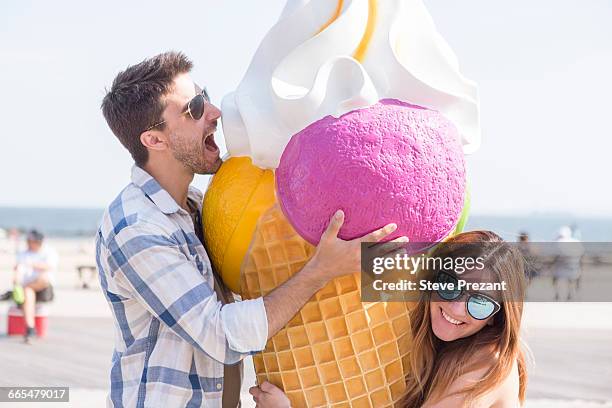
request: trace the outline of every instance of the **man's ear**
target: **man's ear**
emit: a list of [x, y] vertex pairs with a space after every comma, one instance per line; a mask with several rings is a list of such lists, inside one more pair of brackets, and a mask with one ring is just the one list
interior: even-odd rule
[[141, 133], [140, 138], [141, 143], [146, 147], [150, 149], [160, 151], [165, 149], [168, 147], [167, 142], [165, 136], [162, 132], [155, 130], [149, 130]]

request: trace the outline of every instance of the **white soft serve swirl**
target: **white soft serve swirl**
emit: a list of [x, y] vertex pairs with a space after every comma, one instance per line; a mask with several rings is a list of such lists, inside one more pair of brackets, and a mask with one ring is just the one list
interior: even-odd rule
[[315, 34], [334, 13], [338, 2], [334, 0], [288, 0], [279, 20], [266, 35], [255, 54], [245, 75], [235, 92], [226, 95], [222, 100], [223, 126], [228, 152], [231, 156], [250, 156], [255, 165], [264, 168], [277, 168], [282, 153], [291, 136], [315, 121], [327, 115], [338, 116], [351, 110], [372, 105], [384, 98], [393, 98], [439, 111], [456, 125], [461, 135], [465, 153], [472, 153], [480, 145], [479, 105], [476, 85], [461, 75], [456, 56], [436, 29], [432, 19], [421, 0], [377, 0], [377, 15], [373, 35], [362, 63], [351, 57], [360, 43], [368, 21], [368, 0], [345, 0], [340, 16], [322, 32]]

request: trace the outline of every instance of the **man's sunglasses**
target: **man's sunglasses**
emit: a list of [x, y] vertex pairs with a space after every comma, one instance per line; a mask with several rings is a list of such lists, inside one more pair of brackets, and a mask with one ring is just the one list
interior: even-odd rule
[[[500, 304], [492, 298], [482, 293], [468, 293], [466, 304], [467, 313], [476, 320], [484, 320], [498, 312], [501, 308]], [[463, 290], [458, 289], [458, 285], [459, 283], [457, 277], [445, 272], [437, 272], [436, 281], [437, 283], [444, 284], [445, 289], [438, 289], [437, 293], [440, 298], [447, 301], [456, 301], [463, 296]], [[447, 288], [449, 283], [453, 284], [453, 289]]]
[[[187, 103], [185, 110], [180, 114], [183, 115], [189, 114], [190, 117], [195, 120], [199, 120], [203, 116], [206, 104], [210, 103], [210, 99], [205, 86], [200, 93], [199, 93]], [[166, 120], [163, 120], [157, 123], [156, 123], [145, 130], [148, 131], [166, 122]]]

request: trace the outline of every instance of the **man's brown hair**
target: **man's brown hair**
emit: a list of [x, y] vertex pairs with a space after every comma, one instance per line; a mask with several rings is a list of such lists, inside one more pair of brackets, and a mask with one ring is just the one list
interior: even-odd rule
[[[148, 153], [146, 147], [140, 142], [140, 134], [148, 128], [162, 120], [162, 114], [166, 106], [163, 97], [171, 91], [171, 86], [176, 76], [190, 71], [193, 64], [183, 53], [171, 51], [154, 56], [126, 69], [118, 74], [114, 80], [110, 89], [105, 96], [101, 106], [103, 114], [111, 130], [130, 153], [138, 166], [144, 166], [148, 159]], [[165, 124], [161, 124], [158, 128], [164, 130]]]

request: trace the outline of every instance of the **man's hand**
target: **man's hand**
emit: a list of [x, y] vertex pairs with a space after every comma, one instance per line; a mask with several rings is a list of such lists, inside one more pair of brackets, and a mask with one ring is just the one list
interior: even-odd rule
[[[297, 273], [270, 293], [264, 297], [264, 302], [268, 324], [268, 338], [270, 338], [286, 325], [289, 321], [306, 303], [317, 291], [321, 289], [332, 279], [351, 273], [358, 273], [361, 269], [361, 243], [366, 242], [379, 242], [396, 230], [396, 224], [390, 224], [363, 237], [348, 241], [338, 238], [338, 233], [344, 221], [344, 215], [342, 211], [338, 211], [332, 219], [329, 226], [322, 236], [313, 258]], [[396, 250], [407, 242], [407, 237], [401, 237], [391, 242], [381, 245], [382, 250], [389, 252]]]
[[291, 406], [289, 400], [282, 390], [265, 380], [261, 385], [252, 387], [249, 389], [249, 393], [253, 396], [253, 399], [256, 403], [256, 408], [290, 408]]
[[[322, 236], [318, 245], [315, 253], [308, 265], [323, 275], [323, 278], [326, 282], [335, 278], [343, 275], [360, 271], [361, 267], [361, 244], [367, 242], [378, 242], [394, 232], [397, 228], [397, 224], [389, 224], [384, 227], [362, 237], [347, 241], [338, 238], [338, 234], [344, 222], [344, 214], [340, 209], [333, 216], [327, 229]], [[372, 253], [380, 253], [379, 256], [396, 251], [409, 240], [405, 237], [401, 237], [383, 244], [376, 245]]]

